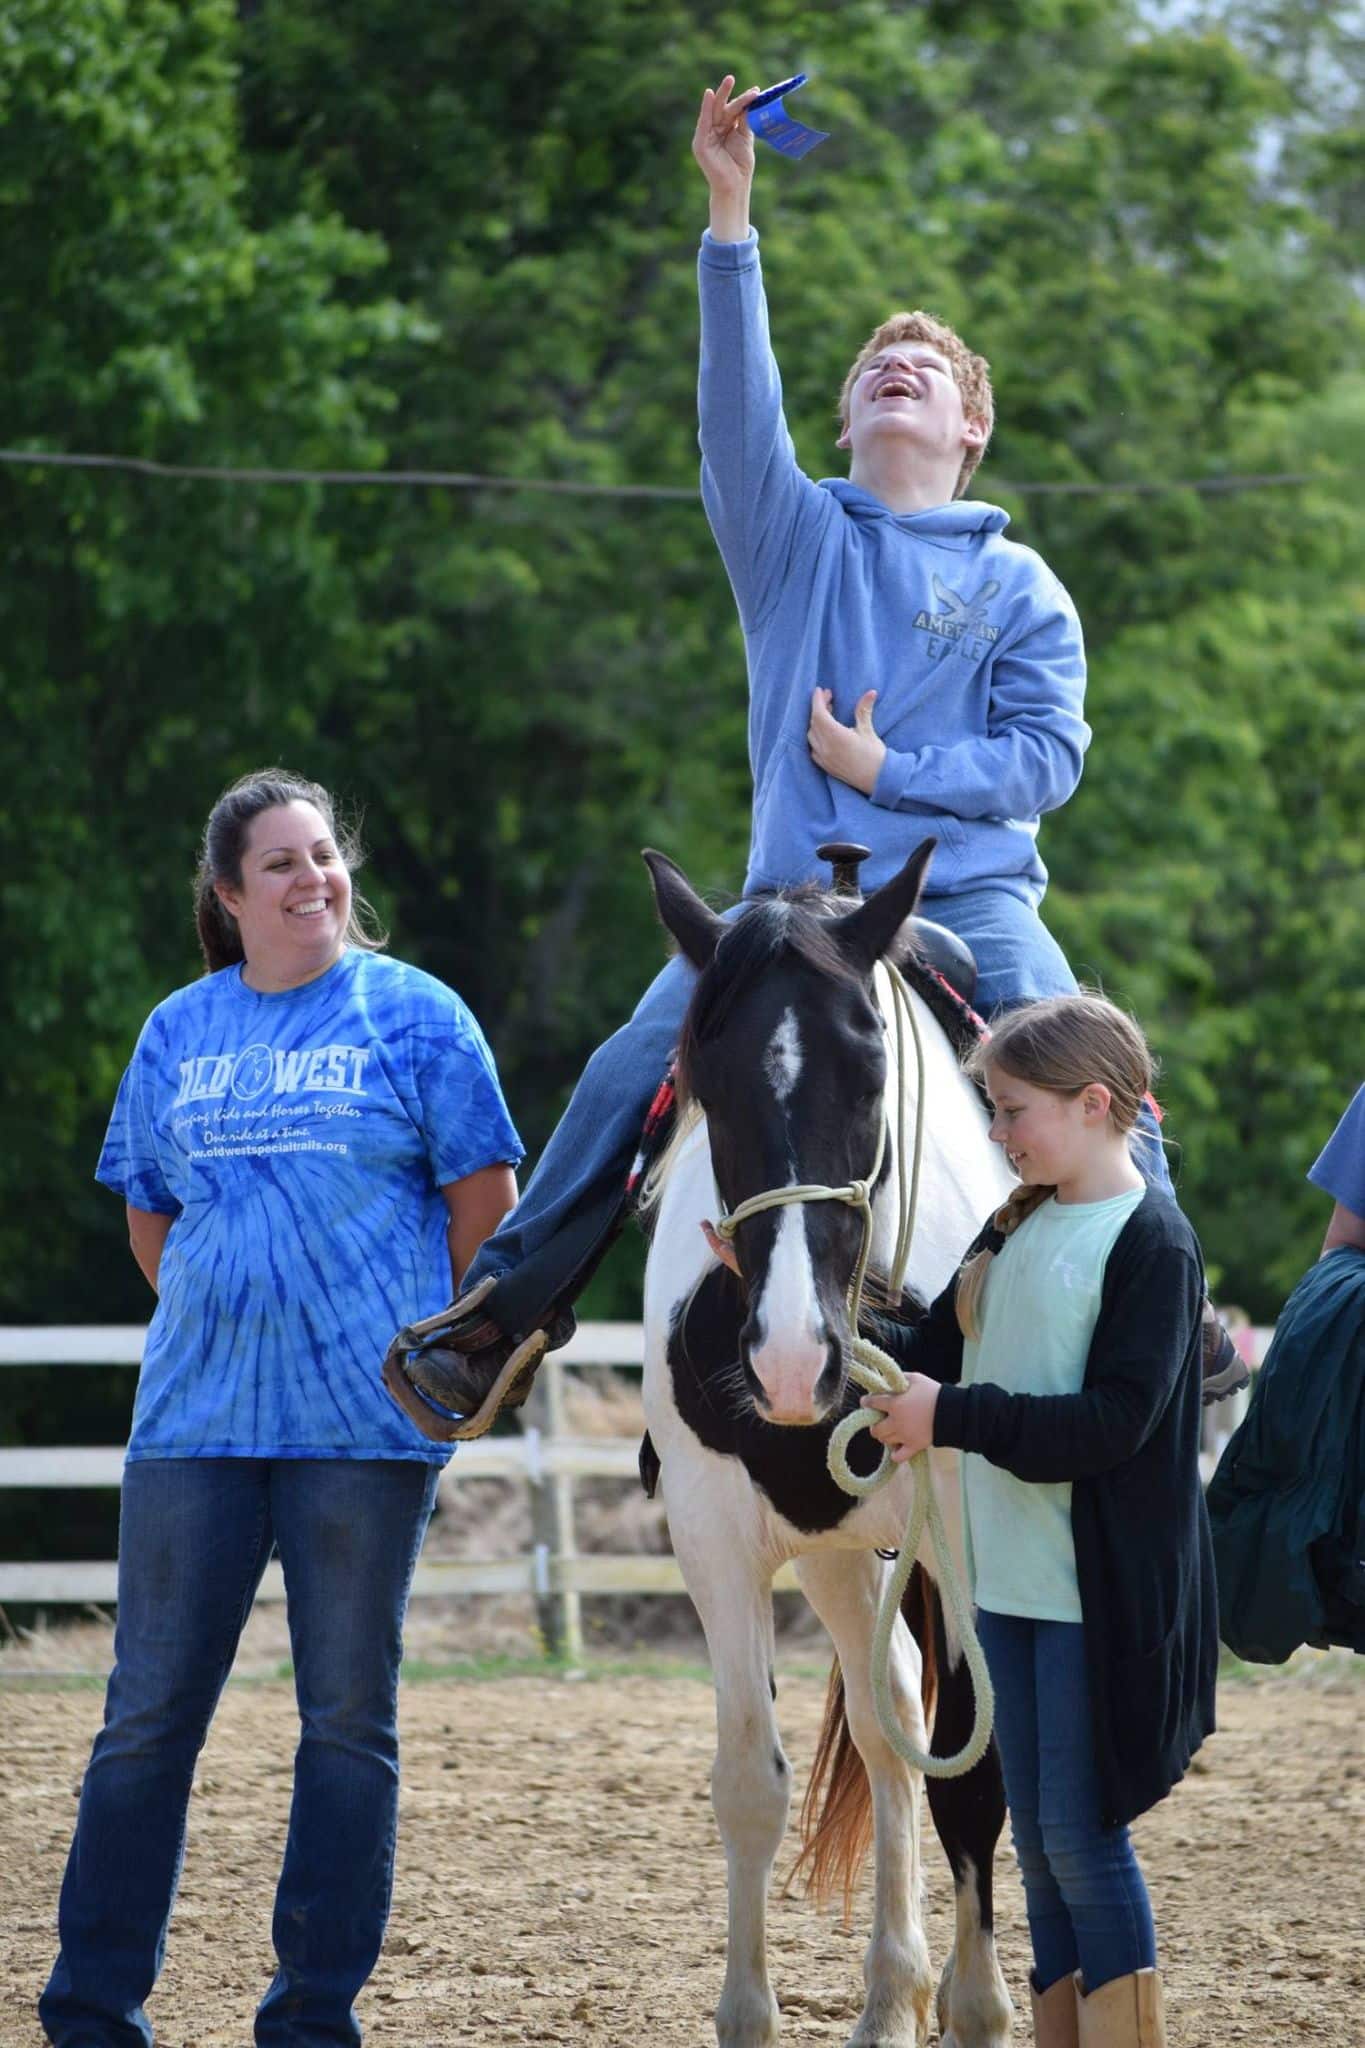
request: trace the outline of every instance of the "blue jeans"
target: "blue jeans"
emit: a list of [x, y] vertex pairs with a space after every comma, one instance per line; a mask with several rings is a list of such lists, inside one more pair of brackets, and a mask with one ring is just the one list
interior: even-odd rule
[[996, 1696], [996, 1730], [1033, 1951], [1035, 1984], [1039, 1992], [1079, 1968], [1087, 1994], [1112, 1979], [1156, 1966], [1155, 1934], [1148, 1895], [1126, 1828], [1102, 1825], [1083, 1628], [1078, 1624], [1032, 1620], [979, 1610], [976, 1623]]
[[[681, 956], [673, 958], [648, 988], [630, 1020], [594, 1053], [516, 1206], [477, 1253], [466, 1274], [465, 1286], [516, 1269], [613, 1184], [623, 1190], [648, 1108], [675, 1047], [697, 974]], [[999, 1010], [1050, 995], [1073, 992], [1077, 985], [1065, 958], [1033, 907], [1002, 889], [983, 889], [961, 894], [925, 898], [920, 910], [961, 937], [974, 950], [979, 972], [976, 1006], [987, 1019]], [[1144, 1110], [1145, 1123], [1133, 1156], [1148, 1179], [1171, 1190], [1154, 1119]], [[536, 1304], [518, 1304], [520, 1314], [508, 1320], [515, 1327], [533, 1327]], [[725, 914], [734, 919], [750, 906], [742, 902]]]
[[282, 1559], [302, 1731], [295, 1763], [292, 1807], [272, 1926], [279, 1969], [256, 2016], [258, 2048], [352, 2048], [362, 2040], [351, 2006], [379, 1954], [389, 1907], [399, 1793], [396, 1705], [402, 1622], [411, 1575], [433, 1503], [438, 1468], [420, 1462], [226, 1458], [140, 1461], [127, 1466], [122, 1489], [115, 1664], [85, 1780], [59, 1906], [60, 1951], [38, 2009], [47, 2037], [60, 2048], [147, 2048], [154, 2036], [142, 2007], [159, 1973], [184, 1850], [187, 1810], [194, 1769], [272, 1546]]

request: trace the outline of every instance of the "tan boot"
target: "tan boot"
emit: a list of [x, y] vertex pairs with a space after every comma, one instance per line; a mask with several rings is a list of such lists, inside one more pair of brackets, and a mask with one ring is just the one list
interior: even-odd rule
[[1033, 2035], [1036, 2048], [1079, 2048], [1077, 2007], [1078, 1992], [1071, 1976], [1063, 1977], [1041, 1993], [1035, 1988], [1030, 1974], [1029, 1986], [1032, 2009]]
[[1155, 1969], [1144, 1969], [1106, 1983], [1089, 1995], [1083, 1993], [1079, 1976], [1074, 1981], [1079, 2030], [1079, 2048], [1167, 2048], [1161, 1978]]

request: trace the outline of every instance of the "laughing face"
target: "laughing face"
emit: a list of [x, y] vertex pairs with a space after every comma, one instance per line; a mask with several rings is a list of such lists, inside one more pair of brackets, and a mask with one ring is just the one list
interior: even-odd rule
[[848, 393], [848, 422], [837, 444], [861, 458], [884, 452], [894, 443], [907, 443], [927, 457], [960, 460], [965, 449], [984, 445], [987, 431], [985, 424], [966, 419], [961, 392], [947, 355], [930, 343], [910, 340], [889, 344], [869, 361]]
[[351, 908], [352, 881], [325, 818], [311, 803], [295, 801], [261, 812], [250, 824], [242, 858], [240, 885], [218, 883], [218, 895], [237, 922], [247, 965], [247, 979], [256, 987], [291, 986], [325, 972], [343, 952]]

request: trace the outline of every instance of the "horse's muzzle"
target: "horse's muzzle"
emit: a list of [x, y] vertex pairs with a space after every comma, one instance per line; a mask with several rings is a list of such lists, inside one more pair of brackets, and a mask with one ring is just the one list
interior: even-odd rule
[[837, 1336], [827, 1336], [821, 1345], [806, 1341], [788, 1347], [770, 1337], [757, 1347], [751, 1347], [747, 1332], [741, 1337], [740, 1358], [755, 1410], [764, 1421], [779, 1427], [815, 1427], [828, 1420], [840, 1402], [845, 1378], [844, 1346]]

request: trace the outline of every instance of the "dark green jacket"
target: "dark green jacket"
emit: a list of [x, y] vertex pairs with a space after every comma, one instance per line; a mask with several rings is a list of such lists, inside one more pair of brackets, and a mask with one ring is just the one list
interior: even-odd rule
[[1247, 1661], [1280, 1663], [1304, 1642], [1321, 1648], [1336, 1642], [1365, 1653], [1365, 1252], [1343, 1246], [1318, 1262], [1301, 1280], [1286, 1304], [1244, 1422], [1228, 1444], [1208, 1490], [1223, 1641]]

